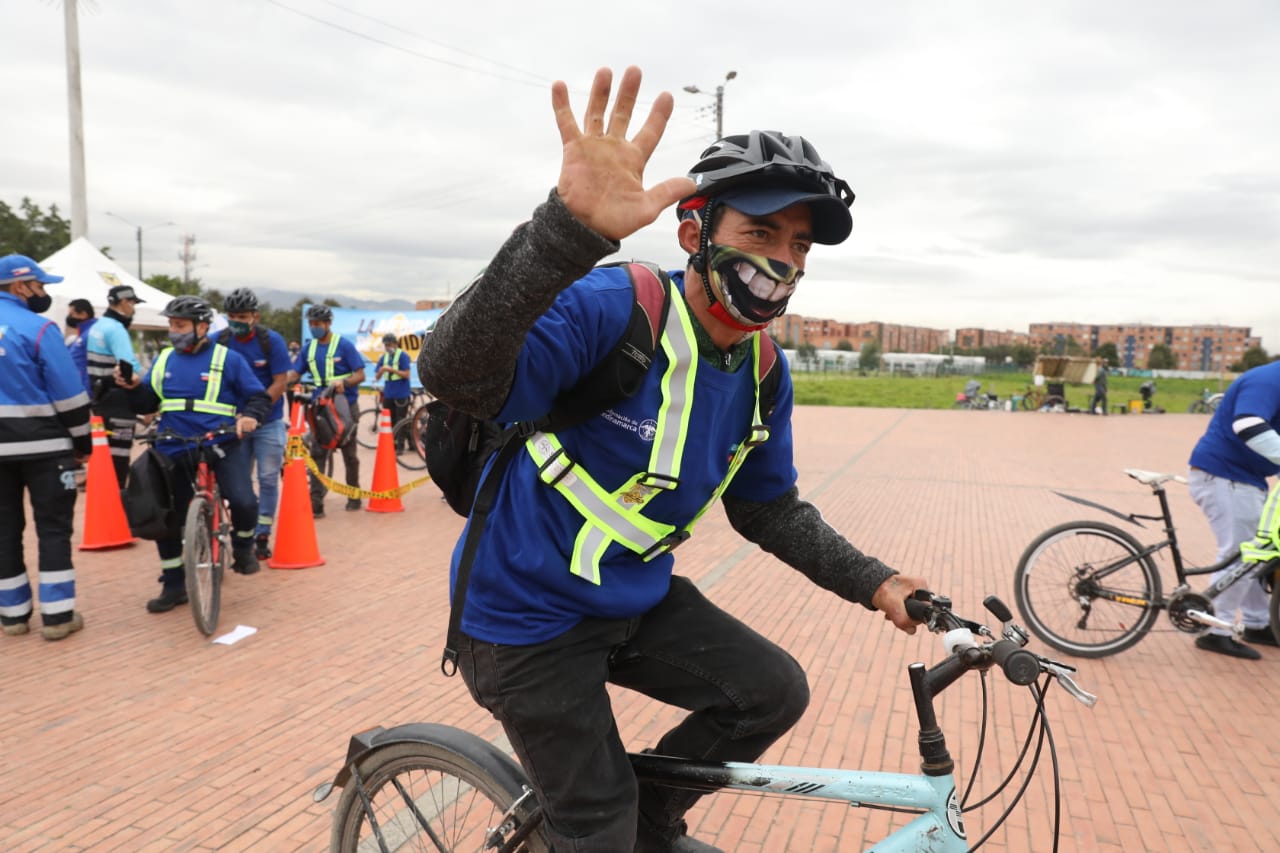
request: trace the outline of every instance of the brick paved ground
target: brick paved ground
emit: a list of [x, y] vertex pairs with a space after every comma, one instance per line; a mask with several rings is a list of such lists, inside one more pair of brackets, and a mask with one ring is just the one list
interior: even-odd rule
[[[143, 611], [157, 574], [153, 545], [76, 555], [85, 631], [57, 645], [33, 635], [0, 639], [0, 850], [321, 851], [327, 843], [330, 812], [309, 793], [338, 769], [349, 733], [371, 725], [436, 719], [497, 738], [496, 726], [471, 704], [459, 679], [443, 679], [437, 667], [446, 613], [446, 557], [461, 523], [427, 488], [407, 496], [403, 515], [345, 514], [332, 496], [329, 517], [317, 524], [325, 567], [228, 578], [222, 626], [253, 625], [260, 632], [235, 646], [216, 646], [198, 635], [185, 608], [159, 617]], [[808, 408], [796, 415], [801, 487], [854, 542], [896, 566], [924, 575], [963, 610], [977, 614], [986, 592], [1012, 599], [1011, 576], [1022, 547], [1042, 528], [1091, 513], [1050, 494], [1053, 487], [1138, 512], [1152, 504], [1144, 489], [1120, 474], [1124, 466], [1180, 471], [1205, 419], [1184, 415], [1095, 418], [1078, 415]], [[1280, 827], [1272, 795], [1280, 783], [1280, 761], [1269, 737], [1279, 699], [1280, 650], [1264, 648], [1261, 663], [1233, 661], [1195, 651], [1188, 637], [1163, 630], [1118, 657], [1081, 663], [1080, 683], [1102, 697], [1091, 711], [1053, 690], [1048, 703], [1063, 767], [1063, 850], [1280, 850]], [[799, 727], [765, 756], [767, 761], [913, 771], [917, 763], [905, 664], [942, 656], [935, 637], [899, 635], [871, 614], [833, 598], [735, 538], [720, 514], [711, 515], [677, 561], [715, 600], [791, 650], [808, 667], [815, 701]], [[862, 850], [899, 818], [835, 806], [724, 795], [707, 800], [690, 815], [699, 837], [744, 852]], [[1015, 754], [1033, 710], [1023, 692], [992, 682], [992, 734], [977, 791], [991, 790]], [[1052, 803], [1048, 776], [1039, 775], [1019, 810], [985, 850], [1048, 850]], [[980, 710], [976, 678], [944, 697], [943, 724], [961, 768], [972, 762]], [[637, 748], [651, 741], [675, 715], [641, 697], [618, 693], [617, 711], [624, 736]], [[1182, 487], [1172, 486], [1172, 502], [1191, 556], [1209, 558], [1211, 534]], [[1001, 811], [995, 803], [967, 819], [975, 839]]]

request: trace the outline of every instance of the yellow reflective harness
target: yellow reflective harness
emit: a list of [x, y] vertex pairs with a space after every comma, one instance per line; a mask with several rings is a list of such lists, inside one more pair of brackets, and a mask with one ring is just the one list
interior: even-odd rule
[[158, 411], [162, 413], [188, 411], [228, 417], [234, 417], [236, 413], [236, 405], [218, 402], [222, 384], [224, 366], [228, 351], [224, 346], [214, 343], [204, 396], [200, 399], [184, 398], [166, 398], [163, 388], [165, 368], [173, 350], [172, 346], [165, 348], [157, 357], [151, 372], [150, 384], [160, 401]]
[[694, 525], [719, 498], [745, 460], [748, 453], [768, 439], [770, 433], [761, 416], [761, 335], [754, 336], [752, 359], [755, 383], [752, 423], [747, 437], [736, 447], [725, 477], [690, 521], [680, 527], [652, 520], [641, 512], [653, 498], [680, 485], [680, 467], [688, 431], [699, 358], [693, 327], [682, 295], [673, 288], [661, 342], [668, 363], [661, 380], [662, 403], [658, 411], [648, 470], [634, 475], [613, 491], [607, 490], [569, 456], [553, 432], [536, 432], [527, 439], [524, 446], [538, 468], [539, 480], [558, 491], [586, 520], [576, 536], [570, 567], [572, 573], [599, 586], [601, 558], [614, 541], [648, 561], [673, 549], [688, 539]]
[[1273, 559], [1280, 558], [1280, 484], [1272, 489], [1265, 503], [1259, 522], [1256, 538], [1249, 542], [1242, 543], [1240, 547], [1243, 562], [1260, 563]]
[[335, 376], [335, 358], [340, 339], [340, 335], [331, 332], [330, 342], [326, 353], [324, 378], [322, 380], [315, 357], [319, 341], [313, 337], [310, 341], [306, 357], [309, 369], [316, 385], [321, 385], [330, 383], [336, 379], [344, 379], [350, 372]]

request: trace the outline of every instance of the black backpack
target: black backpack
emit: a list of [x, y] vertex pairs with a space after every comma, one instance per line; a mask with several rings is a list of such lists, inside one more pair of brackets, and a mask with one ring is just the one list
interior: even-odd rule
[[[453, 510], [471, 520], [464, 543], [455, 585], [442, 668], [447, 676], [456, 672], [456, 648], [469, 573], [485, 523], [504, 471], [528, 436], [540, 431], [554, 432], [578, 425], [634, 395], [640, 388], [656, 352], [663, 331], [671, 297], [671, 279], [656, 265], [639, 262], [619, 262], [605, 267], [621, 266], [627, 270], [635, 297], [629, 325], [622, 337], [586, 378], [555, 401], [551, 412], [535, 421], [514, 424], [507, 427], [493, 421], [478, 419], [436, 400], [429, 404], [424, 436], [428, 472]], [[764, 419], [772, 412], [780, 380], [776, 345], [767, 338], [761, 352], [760, 413]], [[497, 456], [486, 477], [483, 469], [495, 452]]]
[[172, 538], [181, 535], [181, 520], [174, 505], [172, 487], [176, 464], [172, 458], [151, 446], [133, 461], [129, 469], [126, 486], [122, 491], [122, 499], [128, 524], [132, 535], [149, 540]]
[[[263, 356], [267, 359], [269, 368], [270, 362], [271, 344], [269, 331], [265, 327], [255, 326], [255, 334], [257, 339]], [[231, 331], [229, 328], [221, 331], [216, 342], [224, 346], [228, 345], [231, 338]]]

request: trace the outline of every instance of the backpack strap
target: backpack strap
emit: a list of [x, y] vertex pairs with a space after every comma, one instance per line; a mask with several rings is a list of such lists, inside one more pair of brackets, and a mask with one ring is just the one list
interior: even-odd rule
[[[262, 354], [267, 360], [269, 368], [270, 360], [271, 344], [269, 336], [269, 331], [259, 326], [255, 326], [254, 331], [259, 343]], [[216, 342], [225, 346], [229, 344], [231, 337], [231, 330], [228, 328], [222, 330], [219, 334]]]
[[767, 420], [773, 412], [781, 382], [782, 371], [777, 344], [770, 336], [766, 335], [761, 347], [758, 372], [760, 393], [760, 414], [763, 420]]

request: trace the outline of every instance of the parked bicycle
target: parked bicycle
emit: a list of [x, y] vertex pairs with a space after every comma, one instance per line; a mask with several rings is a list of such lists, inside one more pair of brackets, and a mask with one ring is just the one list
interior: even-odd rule
[[196, 465], [191, 474], [193, 495], [185, 516], [183, 531], [183, 564], [190, 607], [197, 628], [206, 636], [212, 635], [216, 629], [220, 612], [220, 597], [222, 578], [231, 563], [233, 531], [229, 503], [222, 497], [208, 458], [209, 454], [219, 452], [214, 440], [222, 436], [236, 434], [235, 426], [227, 426], [200, 435], [186, 436], [167, 430], [155, 432], [143, 438], [144, 443], [179, 442], [196, 451]]
[[[362, 406], [356, 422], [356, 439], [361, 446], [376, 450], [378, 439], [378, 429], [379, 413], [383, 410], [382, 389], [378, 388], [373, 396], [370, 409]], [[401, 423], [408, 421], [418, 414], [432, 398], [423, 387], [412, 388], [406, 413]], [[397, 440], [397, 447], [402, 446]]]
[[1021, 408], [1028, 411], [1039, 411], [1043, 409], [1054, 410], [1065, 410], [1066, 406], [1065, 396], [1061, 394], [1048, 392], [1043, 386], [1027, 385], [1021, 396]]
[[[1243, 635], [1243, 625], [1215, 615], [1213, 602], [1225, 589], [1238, 582], [1267, 582], [1272, 588], [1271, 612], [1273, 629], [1280, 640], [1280, 583], [1275, 583], [1280, 559], [1258, 565], [1244, 562], [1200, 593], [1191, 590], [1186, 578], [1224, 570], [1239, 558], [1238, 551], [1207, 567], [1185, 566], [1164, 487], [1166, 481], [1187, 482], [1182, 476], [1125, 468], [1126, 475], [1151, 488], [1160, 505], [1161, 515], [1127, 514], [1084, 499], [1056, 492], [1061, 497], [1102, 511], [1141, 527], [1141, 520], [1162, 522], [1164, 538], [1144, 545], [1129, 533], [1105, 522], [1075, 521], [1056, 526], [1039, 535], [1025, 550], [1015, 572], [1015, 602], [1032, 632], [1049, 646], [1068, 654], [1090, 658], [1108, 656], [1132, 647], [1148, 633], [1163, 609], [1177, 631], [1199, 635], [1214, 627], [1232, 630], [1237, 640]], [[1168, 548], [1177, 582], [1169, 597], [1162, 595], [1160, 574], [1152, 557]]]
[[983, 393], [981, 383], [976, 380], [971, 380], [966, 383], [963, 391], [956, 394], [956, 398], [953, 404], [953, 409], [984, 410], [992, 410], [1000, 408], [1000, 402], [997, 394], [989, 391]]
[[[1005, 625], [999, 637], [988, 627], [953, 614], [950, 600], [921, 591], [907, 603], [909, 614], [943, 637], [947, 656], [932, 668], [916, 662], [907, 667], [917, 719], [921, 773], [915, 774], [734, 763], [713, 763], [647, 754], [629, 756], [639, 780], [701, 791], [728, 789], [773, 796], [831, 800], [858, 807], [883, 808], [915, 815], [913, 820], [890, 834], [875, 850], [966, 851], [980, 847], [1012, 812], [1026, 788], [1025, 781], [999, 819], [971, 847], [962, 815], [989, 802], [1009, 785], [1019, 771], [1038, 728], [1040, 743], [1025, 772], [1028, 782], [1037, 767], [1046, 739], [1052, 759], [1055, 798], [1053, 850], [1057, 850], [1060, 821], [1057, 754], [1044, 710], [1044, 692], [1055, 679], [1075, 698], [1092, 707], [1097, 698], [1079, 688], [1070, 677], [1076, 669], [1025, 650], [1028, 634], [1012, 622], [1008, 608], [993, 596], [985, 601], [988, 610]], [[542, 812], [523, 770], [509, 757], [490, 743], [463, 730], [440, 724], [421, 723], [365, 731], [351, 737], [345, 765], [333, 781], [316, 788], [314, 801], [323, 801], [336, 786], [344, 789], [335, 810], [330, 851], [428, 849], [442, 853], [477, 851], [544, 853], [549, 850], [542, 828]], [[992, 794], [970, 801], [980, 765], [987, 718], [985, 672], [997, 664], [1011, 683], [1029, 687], [1037, 707], [1018, 761]], [[953, 763], [935, 714], [935, 698], [964, 675], [975, 671], [983, 674], [983, 724], [969, 784], [958, 797]]]
[[1209, 414], [1213, 413], [1221, 402], [1224, 396], [1223, 392], [1211, 393], [1206, 387], [1202, 392], [1201, 398], [1194, 401], [1188, 406], [1187, 413], [1198, 414]]

